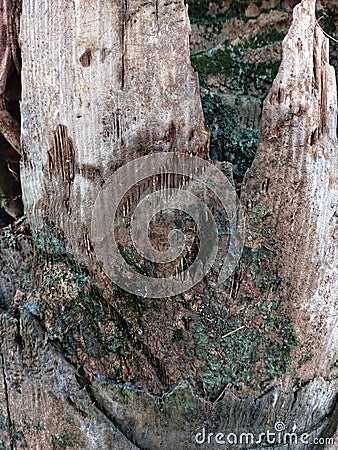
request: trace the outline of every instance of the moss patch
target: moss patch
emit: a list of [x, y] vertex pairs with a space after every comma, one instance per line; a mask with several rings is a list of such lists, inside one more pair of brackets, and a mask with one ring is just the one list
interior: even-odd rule
[[[242, 0], [230, 2], [228, 7], [224, 9], [224, 2], [221, 0], [216, 0], [212, 2], [205, 0], [185, 0], [189, 8], [189, 16], [192, 23], [207, 24], [228, 20], [234, 17], [244, 20], [250, 20], [245, 14], [248, 5], [253, 2], [250, 0]], [[263, 4], [261, 0], [258, 0], [254, 3], [259, 7]], [[211, 13], [210, 6], [212, 6], [212, 11]]]
[[77, 263], [71, 254], [67, 251], [64, 239], [53, 223], [46, 222], [42, 230], [37, 234], [36, 239], [38, 248], [36, 264], [40, 267], [39, 276], [27, 282], [26, 290], [35, 292], [37, 309], [51, 340], [59, 343], [62, 347], [64, 354], [72, 363], [86, 371], [87, 367], [100, 373], [112, 381], [117, 382], [125, 381], [125, 375], [122, 368], [128, 360], [128, 378], [132, 379], [137, 368], [138, 361], [132, 346], [135, 341], [135, 330], [142, 326], [142, 315], [146, 308], [141, 298], [126, 292], [113, 285], [107, 288], [104, 295], [85, 266]]
[[242, 179], [247, 169], [251, 164], [255, 154], [258, 144], [258, 132], [244, 127], [238, 122], [237, 117], [239, 113], [238, 109], [228, 104], [222, 95], [215, 94], [205, 89], [202, 94], [202, 100], [204, 111], [205, 119], [211, 133], [210, 154], [211, 159], [217, 159], [223, 161], [227, 161], [232, 163], [234, 176], [237, 181]]
[[77, 448], [78, 446], [78, 442], [77, 438], [74, 434], [70, 433], [65, 429], [58, 436], [54, 435], [51, 435], [51, 439], [52, 449], [55, 450], [61, 450], [71, 448]]
[[191, 59], [193, 67], [198, 71], [202, 90], [201, 99], [206, 122], [211, 134], [210, 155], [212, 159], [231, 162], [234, 166], [234, 174], [236, 181], [241, 181], [246, 170], [250, 167], [258, 145], [259, 130], [258, 124], [263, 100], [267, 94], [278, 71], [280, 60], [263, 57], [257, 61], [252, 61], [249, 55], [254, 49], [265, 48], [279, 44], [285, 35], [273, 29], [260, 34], [240, 45], [233, 46], [226, 42], [211, 50], [193, 55]]
[[291, 323], [283, 308], [282, 300], [272, 301], [265, 300], [265, 286], [261, 294], [254, 298], [254, 287], [249, 294], [240, 291], [237, 299], [229, 303], [227, 307], [219, 305], [215, 307], [218, 302], [217, 298], [213, 297], [213, 304], [209, 310], [209, 314], [192, 324], [196, 345], [195, 351], [198, 358], [205, 363], [201, 375], [201, 383], [204, 392], [216, 397], [222, 388], [229, 384], [236, 390], [264, 388], [270, 381], [284, 374], [287, 370], [291, 361], [290, 353], [295, 341]]
[[[227, 41], [223, 45], [208, 51], [193, 55], [191, 59], [193, 67], [198, 71], [202, 87], [208, 87], [210, 84], [210, 75], [219, 75], [221, 84], [229, 90], [237, 92], [242, 95], [254, 95], [261, 98], [265, 97], [278, 71], [280, 60], [263, 60], [256, 62], [252, 62], [245, 57], [245, 52], [249, 47], [248, 43], [235, 46], [231, 45]], [[258, 47], [259, 36], [253, 39], [257, 39], [256, 44]]]

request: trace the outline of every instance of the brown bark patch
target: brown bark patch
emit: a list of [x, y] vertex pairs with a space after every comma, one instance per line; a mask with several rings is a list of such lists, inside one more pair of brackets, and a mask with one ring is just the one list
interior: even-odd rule
[[82, 66], [86, 68], [90, 66], [91, 64], [92, 58], [92, 54], [91, 50], [87, 49], [82, 55], [79, 59], [80, 62]]
[[71, 212], [70, 202], [71, 190], [71, 186], [75, 177], [75, 166], [76, 154], [75, 147], [71, 139], [68, 135], [68, 130], [66, 126], [62, 125], [58, 125], [53, 135], [52, 147], [48, 153], [48, 176], [51, 181], [53, 175], [58, 175], [64, 183], [65, 189], [66, 191], [64, 197], [63, 202], [66, 207], [68, 214]]
[[54, 133], [52, 146], [48, 154], [48, 169], [49, 179], [53, 173], [57, 173], [61, 176], [63, 181], [70, 185], [73, 182], [75, 173], [75, 148], [71, 140], [68, 135], [68, 131], [66, 126], [62, 125], [59, 125]]

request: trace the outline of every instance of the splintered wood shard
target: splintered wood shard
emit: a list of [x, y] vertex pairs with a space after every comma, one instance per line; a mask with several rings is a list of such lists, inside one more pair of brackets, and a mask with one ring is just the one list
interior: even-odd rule
[[[337, 240], [338, 180], [337, 117], [337, 97], [335, 72], [329, 63], [328, 40], [316, 22], [315, 11], [315, 0], [304, 0], [294, 8], [293, 24], [283, 43], [283, 56], [279, 72], [265, 101], [262, 117], [260, 145], [248, 178], [243, 199], [249, 206], [249, 233], [248, 244], [257, 253], [264, 246], [272, 248], [276, 252], [275, 271], [282, 280], [283, 288], [281, 296], [291, 317], [298, 343], [293, 355], [294, 367], [303, 379], [309, 379], [316, 374], [327, 376], [336, 356], [338, 346], [337, 315], [338, 275], [337, 271], [338, 251]], [[258, 210], [262, 212], [259, 228], [255, 215]]]

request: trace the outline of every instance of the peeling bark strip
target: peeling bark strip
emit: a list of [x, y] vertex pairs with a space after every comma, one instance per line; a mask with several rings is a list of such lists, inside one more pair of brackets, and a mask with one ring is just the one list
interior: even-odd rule
[[17, 153], [21, 156], [20, 135], [20, 125], [10, 114], [10, 113], [5, 110], [0, 110], [0, 132]]
[[74, 180], [75, 172], [75, 149], [71, 139], [69, 137], [67, 127], [63, 125], [59, 125], [53, 135], [53, 141], [51, 149], [48, 154], [49, 159], [48, 164], [49, 169], [48, 173], [50, 178], [55, 174], [59, 174], [64, 182], [65, 182], [70, 186]]
[[[0, 3], [0, 216], [4, 214], [16, 219], [22, 216], [23, 212], [21, 197], [21, 192], [19, 178], [19, 154], [21, 157], [20, 138], [20, 130], [19, 103], [21, 87], [20, 84], [20, 55], [18, 39], [19, 32], [18, 28], [20, 19], [21, 3], [19, 0], [2, 0]], [[12, 161], [16, 162], [13, 170]]]
[[52, 147], [48, 153], [48, 174], [49, 180], [53, 183], [58, 183], [58, 179], [62, 180], [64, 184], [63, 190], [59, 185], [59, 192], [56, 191], [55, 205], [60, 207], [60, 203], [65, 206], [67, 213], [69, 214], [73, 211], [70, 204], [71, 190], [71, 186], [74, 181], [75, 175], [75, 165], [76, 155], [75, 148], [71, 139], [68, 135], [67, 127], [63, 125], [58, 125], [53, 135]]

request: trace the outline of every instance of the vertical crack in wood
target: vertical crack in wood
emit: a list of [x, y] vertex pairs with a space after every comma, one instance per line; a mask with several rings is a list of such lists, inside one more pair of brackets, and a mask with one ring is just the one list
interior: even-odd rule
[[156, 19], [158, 22], [159, 15], [158, 15], [159, 13], [158, 0], [155, 0], [155, 11]]
[[314, 33], [313, 40], [313, 81], [312, 85], [313, 93], [317, 90], [319, 89], [320, 83], [320, 79], [321, 67], [319, 59], [320, 57], [318, 46], [318, 43], [317, 28]]
[[83, 244], [82, 248], [85, 254], [92, 260], [93, 260], [94, 248], [90, 238], [90, 234], [87, 227], [85, 225], [83, 228]]
[[[327, 118], [328, 106], [327, 102], [328, 80], [328, 75], [327, 70], [323, 61], [322, 60], [321, 69], [321, 81], [320, 104], [320, 127], [321, 135], [322, 133], [323, 135], [327, 128], [328, 116]], [[325, 48], [323, 48], [323, 51], [325, 55]], [[322, 55], [322, 58], [326, 56]]]
[[[328, 81], [326, 65], [328, 61], [328, 44], [326, 40], [321, 38], [321, 32], [320, 27], [316, 26], [314, 33], [313, 44], [313, 81], [312, 85], [313, 93], [317, 91], [319, 96], [319, 105], [320, 123], [317, 131], [318, 139], [326, 131], [327, 125], [327, 99]], [[314, 143], [318, 140], [310, 139]]]
[[9, 399], [8, 386], [6, 377], [5, 362], [5, 357], [2, 351], [1, 353], [1, 360], [2, 370], [3, 382], [6, 406], [7, 417], [8, 425], [8, 430], [10, 441], [10, 450], [14, 450], [13, 439], [13, 432], [12, 421], [11, 417]]
[[75, 149], [72, 141], [69, 137], [67, 127], [59, 124], [53, 136], [53, 141], [51, 149], [48, 153], [48, 174], [50, 179], [52, 178], [53, 174], [58, 173], [61, 177], [63, 181], [67, 186], [68, 190], [67, 194], [66, 203], [67, 210], [69, 211], [69, 201], [71, 193], [71, 186], [75, 177]]
[[121, 60], [121, 90], [125, 89], [124, 88], [125, 80], [125, 65], [126, 43], [126, 34], [127, 18], [128, 4], [128, 0], [122, 0], [122, 10], [121, 31], [121, 53], [122, 51]]

